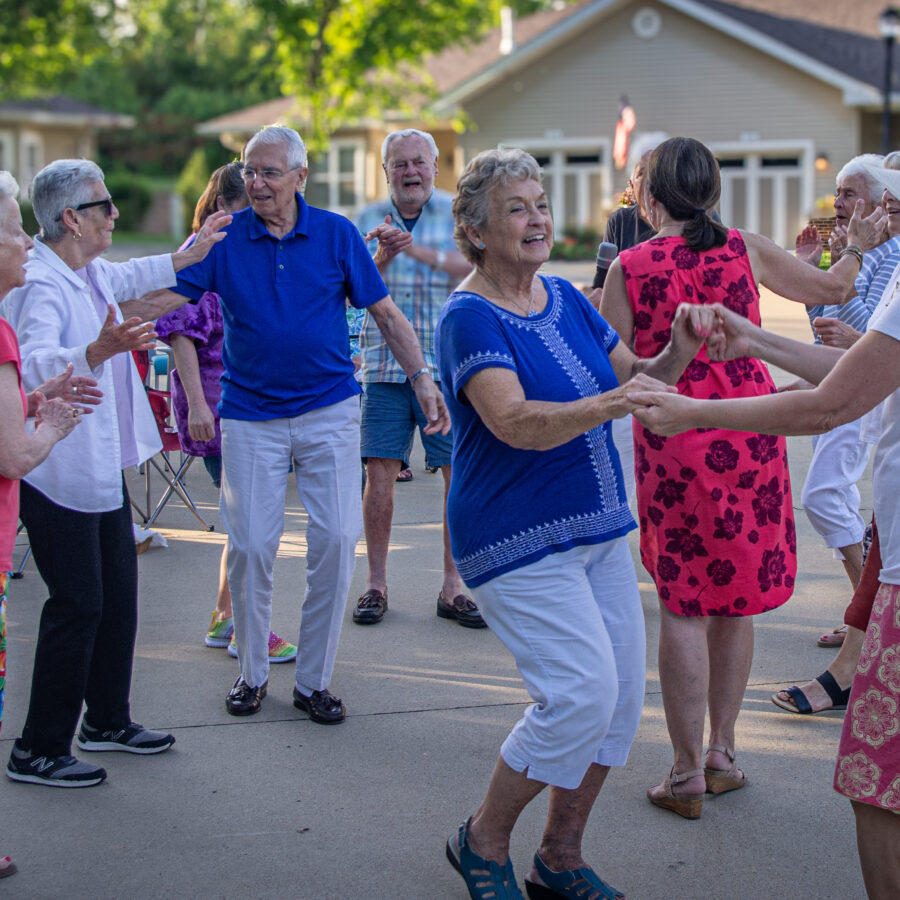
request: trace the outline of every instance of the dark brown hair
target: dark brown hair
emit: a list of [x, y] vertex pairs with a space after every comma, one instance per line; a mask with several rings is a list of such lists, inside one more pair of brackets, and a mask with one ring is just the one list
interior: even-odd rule
[[192, 229], [194, 233], [198, 232], [207, 218], [217, 210], [217, 200], [220, 195], [226, 205], [230, 206], [245, 196], [245, 187], [242, 175], [242, 164], [238, 162], [232, 162], [215, 170], [210, 177], [209, 183], [197, 202], [192, 223]]
[[708, 211], [714, 208], [720, 198], [720, 179], [718, 163], [708, 148], [692, 138], [676, 137], [662, 142], [651, 154], [646, 177], [651, 196], [664, 206], [671, 217], [677, 221], [685, 223], [682, 234], [689, 248], [698, 252], [722, 246], [727, 242], [727, 228], [711, 219]]

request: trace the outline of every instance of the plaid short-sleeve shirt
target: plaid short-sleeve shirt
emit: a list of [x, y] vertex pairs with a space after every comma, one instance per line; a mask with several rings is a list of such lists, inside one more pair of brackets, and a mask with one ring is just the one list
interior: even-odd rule
[[[445, 271], [436, 271], [402, 252], [394, 258], [383, 276], [391, 297], [412, 325], [421, 346], [427, 366], [434, 379], [438, 380], [434, 346], [435, 328], [439, 314], [457, 281]], [[423, 209], [413, 228], [414, 240], [419, 245], [446, 252], [457, 250], [453, 235], [452, 196], [446, 192], [435, 189]], [[385, 343], [373, 318], [366, 313], [359, 340], [362, 353], [362, 382], [404, 382], [407, 377]], [[391, 198], [369, 205], [357, 217], [356, 224], [363, 236], [384, 221], [386, 215], [391, 214], [394, 225], [403, 230], [408, 230]], [[377, 241], [371, 241], [368, 246], [373, 258], [377, 249]]]

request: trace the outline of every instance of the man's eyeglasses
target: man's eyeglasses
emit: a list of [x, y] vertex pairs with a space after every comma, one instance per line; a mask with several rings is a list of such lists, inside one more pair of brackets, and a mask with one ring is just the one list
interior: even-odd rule
[[301, 168], [301, 166], [292, 167], [285, 171], [269, 168], [258, 170], [252, 167], [244, 166], [242, 170], [242, 177], [245, 182], [252, 182], [258, 177], [267, 182], [276, 181], [290, 172]]
[[100, 200], [84, 203], [74, 207], [74, 211], [79, 212], [90, 208], [102, 206], [105, 207], [105, 215], [110, 218], [113, 214], [113, 201], [110, 195], [106, 198]]

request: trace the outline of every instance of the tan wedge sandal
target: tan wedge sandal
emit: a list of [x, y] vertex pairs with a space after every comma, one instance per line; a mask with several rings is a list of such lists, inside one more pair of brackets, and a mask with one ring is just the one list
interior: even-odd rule
[[665, 792], [661, 797], [654, 797], [651, 792], [652, 788], [647, 791], [648, 798], [652, 804], [661, 808], [668, 809], [687, 819], [699, 819], [702, 811], [703, 799], [703, 794], [690, 795], [682, 794], [675, 795], [672, 789], [674, 785], [684, 782], [693, 777], [705, 775], [705, 769], [697, 769], [682, 773], [676, 774], [673, 767], [662, 786]]
[[721, 769], [705, 768], [704, 772], [707, 791], [715, 795], [743, 788], [747, 783], [747, 776], [735, 765], [735, 752], [721, 745], [710, 745], [706, 752], [715, 751], [723, 753], [732, 764], [728, 770]]

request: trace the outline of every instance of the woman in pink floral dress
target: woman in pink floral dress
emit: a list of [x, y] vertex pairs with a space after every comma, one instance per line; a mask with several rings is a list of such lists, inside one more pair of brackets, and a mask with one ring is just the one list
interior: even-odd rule
[[[664, 782], [648, 791], [650, 802], [691, 819], [700, 817], [704, 792], [721, 793], [744, 787], [747, 778], [734, 762], [735, 728], [753, 657], [753, 616], [781, 606], [792, 594], [796, 569], [796, 540], [784, 438], [702, 428], [671, 438], [659, 437], [635, 423], [635, 458], [642, 561], [657, 585], [661, 612], [659, 670], [667, 724], [674, 751], [674, 766]], [[675, 138], [660, 144], [649, 160], [646, 204], [658, 236], [621, 254], [609, 273], [600, 310], [639, 357], [653, 356], [666, 343], [674, 311], [680, 302], [718, 303], [759, 324], [758, 279], [784, 296], [808, 302], [826, 294], [843, 301], [859, 268], [851, 256], [826, 273], [804, 265], [763, 237], [725, 229], [706, 214], [718, 202], [720, 185], [717, 162], [707, 148], [692, 139]], [[677, 383], [679, 394], [694, 398], [753, 397], [776, 393], [766, 365], [751, 357], [713, 363], [703, 347]], [[707, 707], [710, 719], [710, 741], [702, 763], [703, 733]]]

